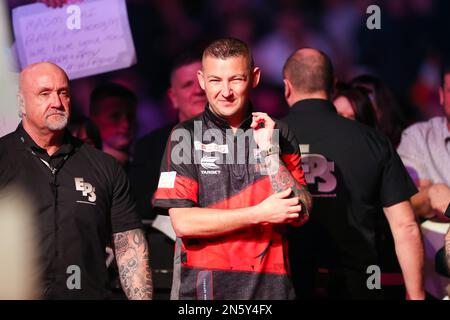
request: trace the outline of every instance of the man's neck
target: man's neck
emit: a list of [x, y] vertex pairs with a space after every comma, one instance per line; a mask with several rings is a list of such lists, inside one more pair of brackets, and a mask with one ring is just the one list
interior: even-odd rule
[[[235, 133], [245, 119], [245, 116], [248, 109], [247, 108], [249, 107], [246, 107], [244, 108], [231, 117], [224, 118], [233, 131], [233, 133]], [[221, 117], [209, 106], [208, 105], [209, 110], [218, 117]]]
[[111, 147], [106, 144], [104, 144], [103, 149], [104, 152], [112, 156], [123, 166], [127, 163], [129, 159], [129, 153], [121, 150], [115, 149]]
[[35, 143], [40, 147], [46, 150], [47, 154], [51, 156], [60, 148], [63, 142], [64, 130], [52, 131], [46, 128], [44, 129], [39, 129], [29, 125], [27, 122], [23, 122], [23, 128]]
[[330, 97], [324, 92], [319, 92], [315, 93], [309, 94], [300, 93], [296, 93], [292, 95], [289, 99], [288, 103], [291, 108], [296, 102], [303, 100], [311, 99], [315, 99], [330, 100]]
[[244, 120], [244, 117], [234, 117], [233, 119], [229, 119], [228, 121], [231, 128], [234, 134], [238, 130]]

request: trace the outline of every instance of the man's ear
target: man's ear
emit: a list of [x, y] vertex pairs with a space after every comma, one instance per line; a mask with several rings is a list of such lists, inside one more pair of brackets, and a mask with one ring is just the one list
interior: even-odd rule
[[22, 117], [22, 116], [26, 116], [25, 106], [25, 102], [22, 94], [19, 92], [17, 95], [18, 106], [19, 110], [19, 116]]
[[284, 85], [284, 96], [287, 101], [288, 101], [292, 93], [292, 86], [289, 80], [285, 79], [283, 79]]
[[176, 110], [178, 110], [178, 103], [177, 99], [175, 95], [175, 93], [172, 87], [170, 87], [167, 91], [167, 95], [171, 103], [173, 108]]
[[205, 82], [204, 75], [202, 71], [203, 70], [198, 70], [197, 72], [197, 76], [199, 84], [203, 91], [204, 89], [205, 91]]
[[261, 73], [261, 71], [259, 67], [255, 67], [252, 72], [252, 88], [254, 88], [259, 84]]

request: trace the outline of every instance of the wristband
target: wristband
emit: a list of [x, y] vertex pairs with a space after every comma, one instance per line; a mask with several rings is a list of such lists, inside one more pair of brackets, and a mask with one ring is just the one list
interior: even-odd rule
[[270, 145], [268, 149], [259, 151], [262, 158], [265, 158], [269, 156], [274, 154], [278, 154], [280, 153], [280, 149], [278, 145]]

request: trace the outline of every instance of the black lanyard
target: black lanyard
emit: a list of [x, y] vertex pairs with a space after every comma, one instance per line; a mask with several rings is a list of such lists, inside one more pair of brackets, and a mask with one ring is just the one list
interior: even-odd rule
[[[63, 165], [68, 158], [70, 156], [71, 152], [67, 154], [63, 157], [61, 161], [59, 161], [57, 165], [54, 167], [48, 162], [39, 156], [36, 152], [32, 150], [32, 147], [28, 146], [27, 145], [27, 149], [31, 152], [31, 154], [37, 158], [48, 167], [53, 175], [55, 175], [57, 172]], [[23, 144], [25, 144], [25, 140], [22, 136], [20, 139]]]

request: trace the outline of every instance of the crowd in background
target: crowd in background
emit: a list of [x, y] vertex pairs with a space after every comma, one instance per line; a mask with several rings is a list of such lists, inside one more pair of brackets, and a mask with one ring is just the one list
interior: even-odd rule
[[[137, 53], [137, 64], [130, 68], [72, 81], [71, 85], [75, 93], [73, 101], [75, 113], [88, 115], [89, 96], [95, 86], [108, 80], [122, 84], [136, 93], [139, 101], [137, 111], [138, 118], [137, 137], [143, 136], [150, 131], [175, 121], [176, 113], [170, 106], [166, 93], [169, 82], [170, 66], [174, 58], [183, 51], [201, 49], [212, 39], [224, 36], [232, 36], [243, 40], [252, 47], [256, 62], [262, 69], [262, 80], [254, 99], [265, 102], [260, 109], [276, 116], [285, 115], [288, 109], [282, 98], [282, 64], [292, 51], [300, 47], [314, 47], [329, 55], [336, 67], [336, 74], [340, 81], [348, 81], [361, 74], [372, 74], [381, 79], [392, 91], [399, 104], [400, 110], [405, 120], [404, 125], [442, 114], [435, 89], [439, 84], [439, 67], [444, 57], [450, 55], [450, 44], [444, 40], [450, 25], [447, 15], [450, 9], [449, 1], [439, 0], [406, 0], [390, 1], [340, 0], [303, 1], [287, 0], [202, 0], [196, 1], [168, 0], [163, 2], [154, 0], [127, 0], [128, 15]], [[369, 30], [366, 25], [369, 15], [366, 11], [371, 4], [378, 4], [381, 10], [381, 30]], [[8, 0], [11, 7], [32, 2], [28, 0]]]

